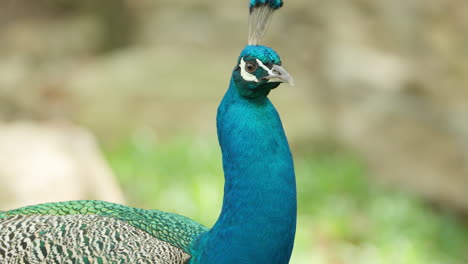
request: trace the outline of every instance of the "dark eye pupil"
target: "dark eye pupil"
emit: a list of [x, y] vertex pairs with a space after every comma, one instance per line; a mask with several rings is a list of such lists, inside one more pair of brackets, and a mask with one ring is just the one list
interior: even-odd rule
[[247, 63], [246, 68], [246, 69], [248, 72], [252, 72], [255, 71], [256, 67], [257, 66], [252, 63]]

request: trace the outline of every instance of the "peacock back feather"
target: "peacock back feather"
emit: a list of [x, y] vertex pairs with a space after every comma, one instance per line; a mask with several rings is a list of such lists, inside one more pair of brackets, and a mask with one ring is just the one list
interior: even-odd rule
[[26, 207], [0, 213], [0, 263], [22, 263], [26, 260], [31, 263], [185, 263], [190, 258], [189, 251], [189, 244], [196, 237], [207, 230], [207, 228], [183, 216], [156, 210], [146, 210], [100, 201], [73, 201], [69, 202], [51, 203]]

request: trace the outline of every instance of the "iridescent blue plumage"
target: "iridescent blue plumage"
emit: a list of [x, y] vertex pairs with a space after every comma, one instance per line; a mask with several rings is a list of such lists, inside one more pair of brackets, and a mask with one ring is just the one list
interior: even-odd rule
[[250, 2], [249, 7], [251, 12], [254, 7], [257, 7], [261, 5], [268, 5], [273, 9], [278, 9], [282, 7], [283, 5], [283, 1], [281, 0], [250, 0]]
[[[192, 243], [192, 263], [208, 264], [213, 263], [267, 263], [284, 264], [289, 262], [294, 242], [296, 219], [296, 188], [293, 161], [286, 137], [277, 111], [267, 96], [271, 89], [276, 88], [280, 83], [263, 80], [258, 82], [246, 81], [241, 74], [242, 68], [237, 67], [233, 73], [230, 85], [218, 109], [217, 122], [218, 136], [223, 156], [223, 167], [225, 175], [225, 186], [222, 212], [214, 227]], [[280, 58], [272, 49], [261, 46], [248, 46], [242, 52], [239, 60], [253, 55], [265, 65], [271, 62], [280, 63]]]
[[259, 46], [253, 46], [247, 45], [241, 53], [239, 57], [239, 60], [243, 57], [249, 56], [257, 58], [262, 61], [266, 61], [264, 62], [270, 61], [275, 64], [281, 64], [281, 60], [278, 54], [272, 49], [268, 47], [257, 45]]

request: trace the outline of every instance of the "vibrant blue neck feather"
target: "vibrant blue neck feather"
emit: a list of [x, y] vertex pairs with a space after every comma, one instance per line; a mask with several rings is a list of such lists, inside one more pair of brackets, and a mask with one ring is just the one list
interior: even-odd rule
[[225, 179], [224, 198], [222, 212], [214, 227], [193, 243], [191, 263], [215, 264], [264, 263], [284, 264], [289, 262], [294, 241], [296, 222], [296, 189], [293, 162], [288, 143], [278, 113], [267, 97], [247, 98], [241, 95], [238, 85], [233, 78], [230, 82], [230, 86], [218, 109], [217, 123], [219, 142], [222, 150]]

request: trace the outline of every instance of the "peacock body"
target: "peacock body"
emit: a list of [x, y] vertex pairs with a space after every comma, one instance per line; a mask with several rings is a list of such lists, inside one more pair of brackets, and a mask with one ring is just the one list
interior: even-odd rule
[[203, 264], [265, 263], [284, 264], [289, 262], [293, 246], [296, 226], [296, 184], [292, 157], [279, 115], [267, 95], [282, 82], [292, 83], [292, 79], [282, 66], [279, 55], [270, 48], [258, 45], [265, 31], [272, 12], [282, 6], [282, 0], [250, 0], [250, 22], [249, 45], [241, 52], [231, 78], [229, 87], [218, 109], [217, 118], [218, 138], [222, 153], [225, 178], [224, 196], [221, 214], [213, 227], [209, 229], [183, 216], [156, 210], [144, 210], [101, 201], [78, 201], [51, 203], [21, 208], [0, 213], [0, 264], [27, 263], [143, 263], [180, 263]]

